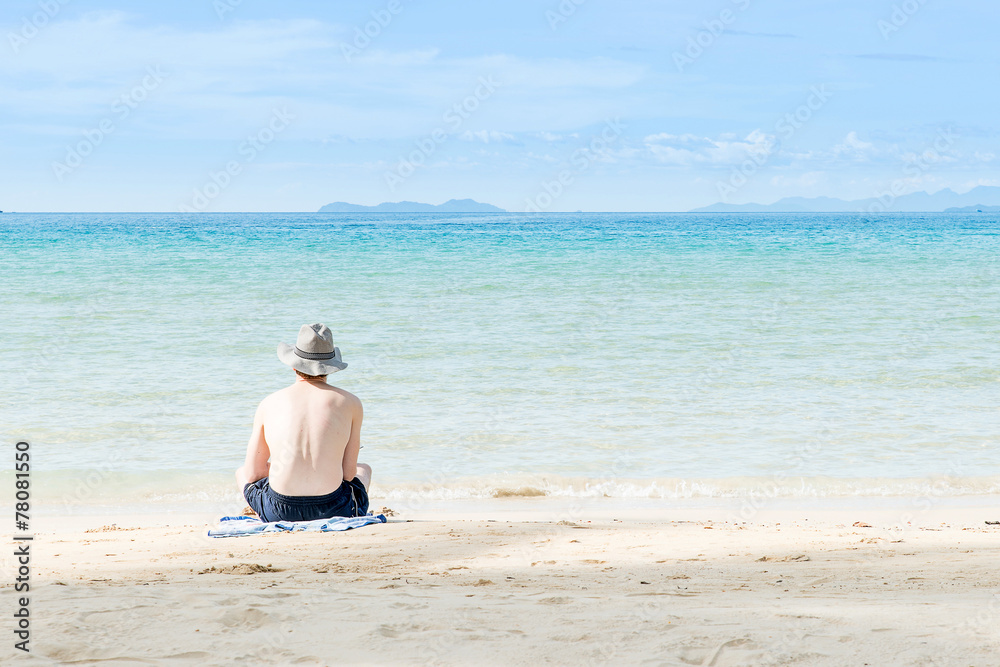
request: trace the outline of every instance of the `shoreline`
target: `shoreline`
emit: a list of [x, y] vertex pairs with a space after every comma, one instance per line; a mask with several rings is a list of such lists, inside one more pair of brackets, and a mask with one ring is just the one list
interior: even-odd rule
[[[735, 516], [750, 518], [770, 508], [886, 507], [918, 515], [934, 508], [994, 503], [1000, 508], [1000, 475], [962, 476], [939, 475], [919, 478], [755, 477], [719, 478], [607, 478], [513, 473], [470, 477], [455, 477], [435, 483], [391, 480], [376, 475], [371, 494], [372, 502], [413, 512], [429, 507], [450, 513], [456, 505], [486, 510], [498, 501], [515, 507], [521, 502], [548, 512], [550, 507], [583, 508], [623, 507], [629, 509], [724, 508]], [[108, 513], [118, 515], [141, 506], [143, 512], [240, 511], [242, 500], [230, 474], [166, 470], [158, 472], [122, 473], [116, 471], [41, 470], [33, 473], [33, 509], [47, 515]], [[0, 502], [12, 503], [14, 490], [12, 472], [0, 470]]]
[[[464, 519], [512, 519], [520, 521], [552, 521], [591, 518], [606, 520], [629, 517], [652, 521], [694, 520], [724, 522], [768, 522], [811, 519], [820, 522], [845, 513], [868, 517], [886, 527], [904, 528], [908, 524], [920, 526], [942, 521], [969, 524], [1000, 519], [1000, 495], [926, 496], [911, 497], [859, 496], [824, 498], [700, 498], [678, 499], [563, 497], [554, 496], [487, 498], [444, 500], [414, 498], [407, 502], [386, 499], [375, 491], [371, 496], [370, 510], [376, 514], [385, 506], [404, 518], [430, 520], [441, 517]], [[239, 514], [245, 505], [235, 495], [231, 501], [129, 504], [78, 504], [69, 508], [39, 503], [34, 511], [41, 522], [61, 526], [60, 517], [71, 517], [70, 522], [120, 518], [124, 520], [154, 517], [174, 517], [187, 522], [197, 519], [211, 522], [222, 516]]]

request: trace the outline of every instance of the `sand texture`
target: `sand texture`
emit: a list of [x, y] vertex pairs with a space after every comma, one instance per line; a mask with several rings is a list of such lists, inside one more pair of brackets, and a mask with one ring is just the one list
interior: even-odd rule
[[[168, 526], [123, 516], [111, 527], [94, 518], [65, 521], [35, 535], [31, 657], [13, 652], [9, 638], [0, 652], [3, 659], [46, 664], [467, 664], [512, 665], [557, 664], [744, 665], [1000, 665], [1000, 527], [985, 526], [982, 513], [960, 513], [903, 528], [880, 525], [878, 516], [855, 512], [742, 523], [707, 519], [673, 520], [634, 513], [623, 521], [608, 517], [557, 521], [505, 520], [503, 510], [439, 520], [393, 516], [387, 524], [330, 534], [272, 534], [241, 538], [207, 539], [205, 517], [170, 517]], [[4, 584], [4, 609], [14, 609], [12, 584]], [[10, 583], [10, 559], [3, 561]]]

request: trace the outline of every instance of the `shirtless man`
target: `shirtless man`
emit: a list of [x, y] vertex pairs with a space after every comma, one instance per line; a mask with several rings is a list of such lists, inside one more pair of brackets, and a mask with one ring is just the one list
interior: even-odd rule
[[327, 375], [347, 367], [333, 343], [331, 331], [324, 324], [302, 325], [295, 346], [279, 343], [277, 352], [280, 360], [294, 369], [297, 377], [293, 384], [266, 397], [257, 408], [244, 465], [236, 470], [236, 480], [247, 503], [264, 522], [309, 520], [339, 516], [361, 516], [368, 513], [368, 492], [372, 471], [368, 465], [357, 462], [363, 413], [360, 400], [353, 394], [325, 383]]

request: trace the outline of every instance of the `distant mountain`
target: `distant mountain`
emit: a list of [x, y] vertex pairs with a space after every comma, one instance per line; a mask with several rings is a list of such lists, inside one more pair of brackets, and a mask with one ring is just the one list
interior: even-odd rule
[[690, 212], [849, 212], [868, 211], [874, 206], [874, 210], [881, 210], [903, 212], [939, 212], [959, 208], [979, 208], [1000, 206], [1000, 187], [986, 186], [979, 186], [965, 193], [959, 194], [949, 188], [934, 193], [920, 192], [900, 196], [893, 198], [887, 194], [883, 199], [873, 198], [849, 201], [835, 198], [823, 197], [809, 198], [797, 197], [783, 198], [771, 204], [731, 204], [719, 203], [704, 207], [694, 209]]
[[955, 207], [946, 209], [945, 212], [952, 213], [974, 213], [978, 212], [989, 213], [1000, 213], [1000, 206], [993, 206], [977, 204], [973, 206]]
[[505, 210], [490, 204], [481, 203], [471, 199], [452, 199], [439, 205], [407, 201], [397, 202], [384, 202], [375, 206], [368, 206], [352, 204], [344, 202], [335, 202], [321, 207], [318, 212], [323, 213], [364, 213], [368, 212], [387, 213], [438, 212], [471, 213], [505, 213]]

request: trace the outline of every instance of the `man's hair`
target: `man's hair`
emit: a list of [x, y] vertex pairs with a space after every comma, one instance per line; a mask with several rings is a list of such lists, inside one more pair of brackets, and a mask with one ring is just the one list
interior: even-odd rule
[[308, 380], [326, 380], [327, 375], [309, 375], [302, 372], [296, 369], [292, 369], [295, 371], [296, 375], [303, 379]]

